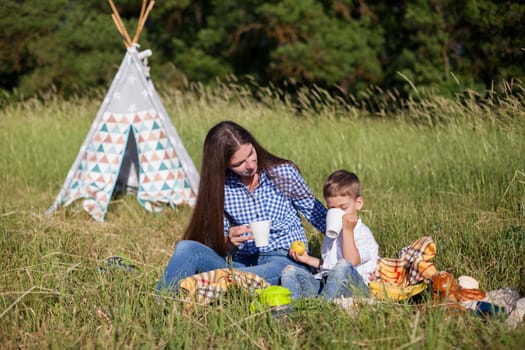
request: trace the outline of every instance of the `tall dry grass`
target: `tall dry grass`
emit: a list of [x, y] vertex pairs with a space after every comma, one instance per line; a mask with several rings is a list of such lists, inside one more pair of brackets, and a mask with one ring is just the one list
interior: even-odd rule
[[[99, 107], [100, 101], [80, 98], [68, 102], [51, 97], [43, 101], [33, 100], [7, 107], [0, 112], [0, 271], [0, 342], [3, 348], [386, 348], [524, 348], [525, 340], [523, 329], [509, 330], [503, 317], [485, 320], [467, 312], [456, 317], [424, 304], [386, 303], [361, 306], [351, 315], [338, 306], [317, 300], [305, 300], [294, 313], [278, 319], [267, 313], [249, 313], [250, 296], [237, 292], [215, 303], [185, 315], [181, 301], [159, 297], [154, 288], [189, 218], [191, 209], [182, 207], [157, 214], [146, 213], [131, 196], [112, 201], [105, 223], [96, 223], [74, 205], [51, 216], [43, 214], [55, 198]], [[510, 286], [525, 296], [525, 162], [525, 114], [522, 84], [512, 82], [502, 92], [479, 95], [466, 91], [464, 95], [453, 100], [430, 95], [417, 100], [399, 101], [395, 95], [377, 91], [373, 94], [374, 110], [353, 106], [318, 89], [302, 90], [292, 98], [269, 88], [252, 89], [231, 81], [212, 88], [196, 85], [189, 92], [167, 91], [161, 97], [190, 155], [198, 167], [202, 164], [201, 145], [207, 130], [219, 120], [230, 119], [245, 125], [272, 152], [295, 161], [318, 197], [327, 174], [342, 167], [357, 173], [362, 180], [365, 203], [361, 216], [379, 241], [381, 255], [393, 258], [402, 247], [423, 235], [432, 235], [439, 251], [433, 261], [439, 269], [475, 276], [486, 291]], [[114, 255], [122, 256], [139, 269], [134, 273], [105, 267], [104, 261]], [[306, 226], [314, 251], [318, 253], [320, 234]]]

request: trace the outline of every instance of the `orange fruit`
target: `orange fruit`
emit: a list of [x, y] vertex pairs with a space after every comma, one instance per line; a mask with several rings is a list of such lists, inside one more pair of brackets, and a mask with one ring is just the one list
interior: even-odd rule
[[299, 255], [303, 255], [304, 254], [306, 250], [306, 246], [304, 242], [300, 241], [297, 240], [292, 243], [291, 248], [294, 251]]

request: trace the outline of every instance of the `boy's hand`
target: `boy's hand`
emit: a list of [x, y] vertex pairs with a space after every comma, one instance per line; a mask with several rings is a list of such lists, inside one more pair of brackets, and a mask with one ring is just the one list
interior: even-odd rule
[[343, 231], [345, 232], [349, 232], [353, 233], [354, 229], [357, 224], [358, 220], [357, 215], [354, 213], [347, 213], [343, 215]]
[[289, 255], [293, 260], [301, 263], [306, 264], [309, 258], [309, 256], [307, 252], [305, 252], [301, 255], [298, 255], [298, 254], [295, 250], [291, 249], [289, 249]]

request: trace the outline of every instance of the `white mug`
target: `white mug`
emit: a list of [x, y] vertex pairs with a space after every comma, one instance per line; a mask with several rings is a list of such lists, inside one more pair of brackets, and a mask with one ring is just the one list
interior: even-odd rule
[[256, 247], [263, 247], [269, 245], [269, 234], [270, 230], [271, 222], [270, 220], [266, 220], [262, 221], [251, 222], [249, 225], [252, 231], [252, 234], [255, 240]]
[[346, 212], [339, 208], [332, 208], [327, 211], [326, 220], [326, 235], [330, 238], [335, 238], [339, 235], [342, 230], [343, 225], [342, 218], [345, 213]]

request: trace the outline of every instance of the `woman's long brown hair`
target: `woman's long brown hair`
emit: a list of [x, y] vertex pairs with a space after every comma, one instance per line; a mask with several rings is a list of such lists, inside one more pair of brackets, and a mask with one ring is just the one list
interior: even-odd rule
[[204, 141], [200, 180], [196, 203], [190, 222], [183, 236], [184, 239], [197, 241], [206, 245], [213, 249], [219, 254], [224, 256], [229, 252], [224, 237], [223, 217], [224, 213], [224, 190], [225, 178], [231, 158], [241, 145], [252, 144], [258, 155], [258, 170], [265, 169], [270, 173], [271, 168], [279, 164], [292, 162], [285, 159], [275, 156], [263, 148], [257, 141], [250, 132], [234, 122], [228, 121], [222, 121], [210, 129]]

